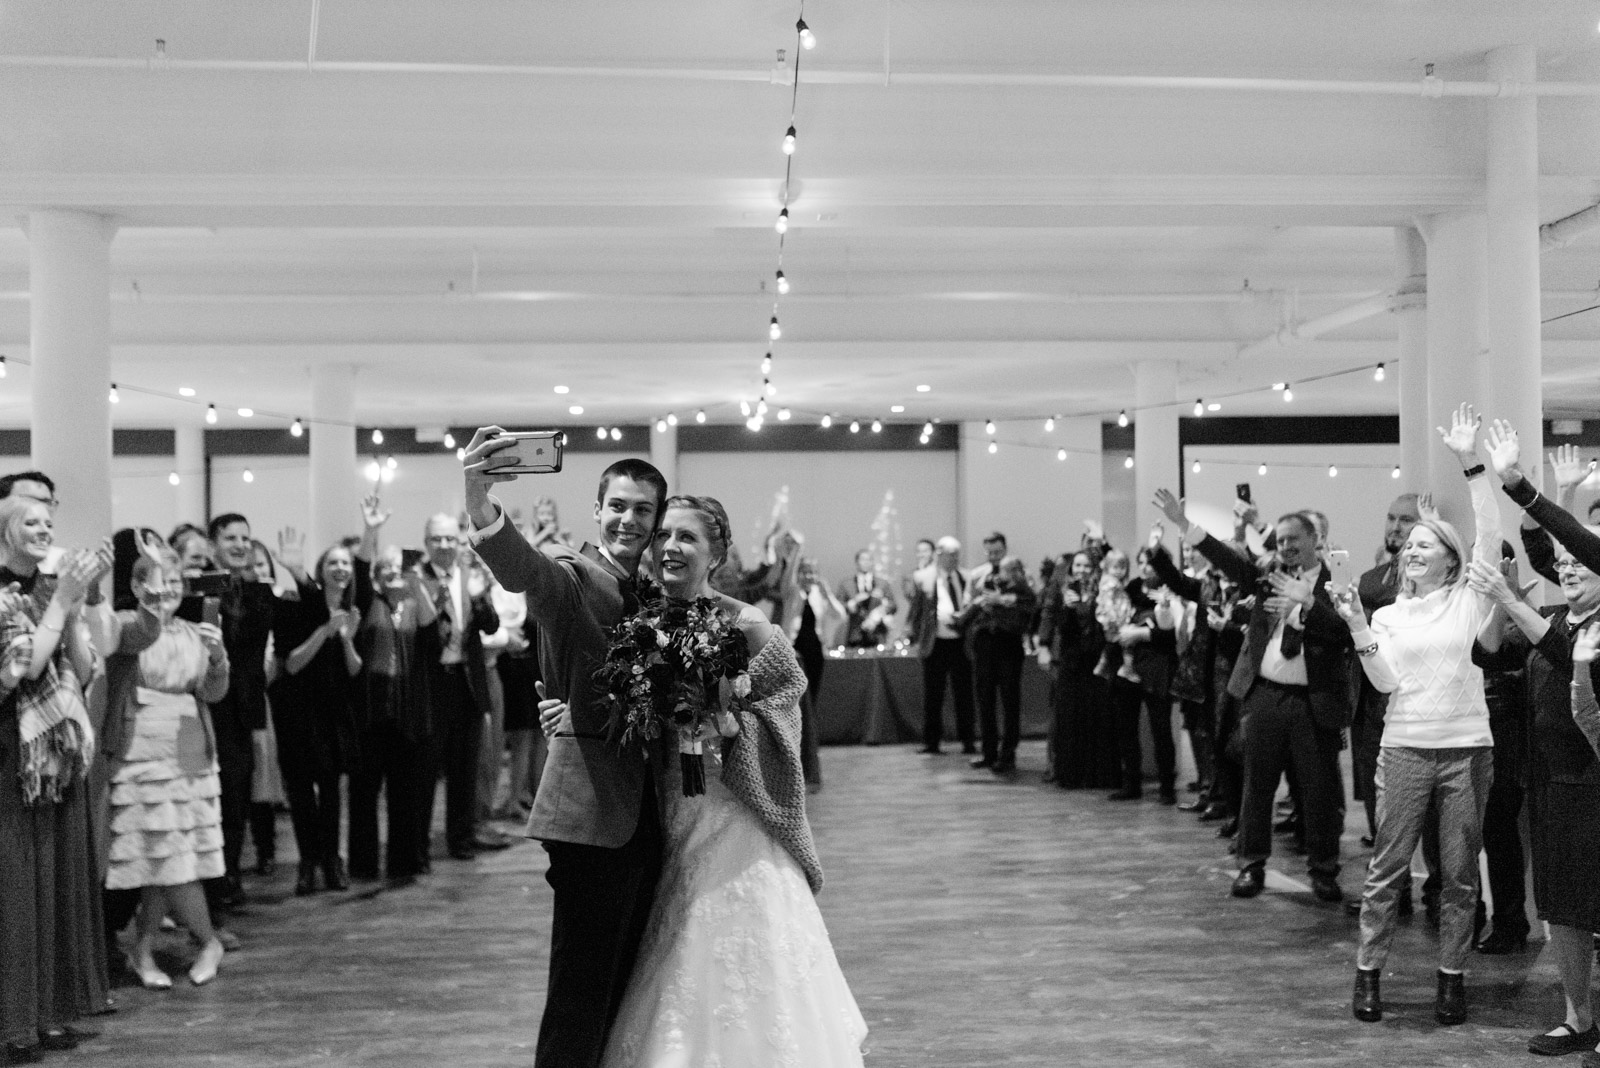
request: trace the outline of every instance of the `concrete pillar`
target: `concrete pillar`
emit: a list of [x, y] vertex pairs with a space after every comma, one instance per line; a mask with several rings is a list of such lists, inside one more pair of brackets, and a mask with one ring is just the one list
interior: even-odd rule
[[1177, 364], [1171, 360], [1146, 360], [1138, 363], [1135, 369], [1137, 411], [1134, 417], [1135, 441], [1135, 544], [1120, 547], [1131, 555], [1144, 541], [1152, 524], [1162, 518], [1152, 501], [1155, 491], [1162, 487], [1178, 494], [1180, 485], [1179, 409], [1176, 404]]
[[[1493, 98], [1487, 102], [1486, 207], [1487, 224], [1488, 360], [1488, 417], [1507, 418], [1520, 434], [1525, 469], [1537, 483], [1543, 470], [1540, 294], [1541, 284], [1539, 239], [1537, 101], [1534, 96]], [[1488, 77], [1495, 81], [1533, 82], [1537, 79], [1535, 47], [1518, 45], [1498, 48], [1488, 54]], [[1513, 529], [1521, 513], [1502, 498], [1502, 509], [1507, 531]]]
[[55, 517], [56, 541], [66, 547], [90, 547], [112, 532], [109, 324], [109, 245], [115, 229], [105, 217], [87, 212], [41, 209], [27, 215], [30, 273], [31, 438], [32, 466], [55, 479], [60, 506]]
[[663, 421], [651, 426], [650, 451], [650, 461], [661, 473], [667, 482], [670, 494], [680, 492], [677, 482], [678, 436], [678, 428]]
[[309, 481], [309, 520], [307, 546], [308, 563], [347, 532], [359, 530], [359, 503], [365, 489], [358, 472], [354, 401], [355, 368], [350, 364], [319, 364], [312, 369]]
[[1418, 221], [1427, 242], [1427, 288], [1426, 331], [1428, 397], [1427, 420], [1424, 432], [1429, 435], [1427, 477], [1410, 483], [1433, 492], [1436, 507], [1444, 517], [1470, 531], [1471, 519], [1467, 491], [1457, 459], [1439, 442], [1435, 427], [1448, 427], [1450, 412], [1462, 402], [1472, 402], [1481, 411], [1493, 409], [1487, 366], [1488, 325], [1487, 258], [1487, 229], [1485, 215], [1480, 211], [1464, 210], [1435, 214]]
[[208, 474], [205, 458], [204, 427], [196, 425], [179, 425], [175, 429], [174, 470], [179, 477], [179, 483], [175, 490], [176, 512], [179, 522], [189, 522], [204, 526], [210, 518], [207, 514], [207, 490], [206, 481]]
[[[1422, 306], [1397, 312], [1398, 346], [1399, 426], [1402, 484], [1407, 491], [1422, 492], [1427, 488], [1430, 450], [1435, 447], [1435, 433], [1429, 415], [1428, 391], [1427, 312]], [[1427, 248], [1420, 233], [1414, 227], [1406, 226], [1395, 229], [1395, 266], [1399, 289], [1404, 292], [1427, 292]]]

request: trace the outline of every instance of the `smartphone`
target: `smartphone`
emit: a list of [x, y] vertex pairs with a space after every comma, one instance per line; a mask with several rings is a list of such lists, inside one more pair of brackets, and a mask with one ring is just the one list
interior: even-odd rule
[[220, 604], [220, 598], [213, 596], [205, 596], [202, 602], [201, 622], [221, 627]]
[[1330, 549], [1327, 554], [1329, 568], [1331, 573], [1331, 585], [1335, 588], [1349, 588], [1352, 584], [1352, 579], [1349, 551], [1341, 549]]
[[515, 465], [496, 468], [496, 473], [509, 474], [532, 474], [561, 472], [566, 435], [564, 431], [556, 430], [505, 432], [497, 436], [496, 440], [510, 439], [519, 443], [513, 447], [520, 462]]
[[1236, 483], [1236, 498], [1247, 503], [1252, 503], [1251, 485], [1247, 482]]
[[200, 574], [190, 576], [186, 581], [189, 594], [211, 598], [218, 597], [227, 591], [230, 578], [230, 572], [223, 570], [201, 572]]

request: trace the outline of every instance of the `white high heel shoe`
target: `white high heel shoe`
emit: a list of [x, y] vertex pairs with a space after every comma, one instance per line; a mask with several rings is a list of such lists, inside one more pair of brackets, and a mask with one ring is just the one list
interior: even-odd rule
[[189, 972], [190, 981], [196, 986], [204, 986], [216, 977], [225, 950], [221, 941], [214, 936], [202, 950]]

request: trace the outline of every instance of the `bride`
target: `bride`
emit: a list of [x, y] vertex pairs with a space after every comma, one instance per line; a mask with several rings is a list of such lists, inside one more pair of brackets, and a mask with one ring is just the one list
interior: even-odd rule
[[[665, 844], [662, 875], [639, 957], [606, 1044], [604, 1068], [859, 1067], [867, 1027], [841, 971], [813, 896], [823, 878], [804, 810], [798, 701], [807, 683], [787, 639], [756, 609], [712, 590], [707, 580], [727, 556], [729, 524], [722, 506], [713, 498], [679, 496], [668, 499], [654, 546], [659, 576], [667, 596], [679, 599], [715, 598], [744, 631], [751, 655], [749, 708], [719, 715], [723, 745], [707, 745], [706, 793], [683, 797], [678, 760], [666, 760], [659, 775]], [[563, 709], [553, 699], [540, 705], [547, 718], [559, 717]]]

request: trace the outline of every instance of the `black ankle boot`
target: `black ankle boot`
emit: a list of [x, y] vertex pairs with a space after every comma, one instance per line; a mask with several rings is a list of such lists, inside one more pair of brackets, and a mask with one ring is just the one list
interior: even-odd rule
[[1382, 1007], [1380, 993], [1380, 969], [1364, 969], [1357, 967], [1352, 998], [1352, 1012], [1356, 1019], [1366, 1022], [1376, 1022], [1382, 1019]]
[[315, 862], [302, 860], [299, 865], [298, 878], [295, 887], [295, 895], [300, 896], [306, 896], [316, 892], [316, 880], [317, 866]]
[[349, 889], [349, 883], [344, 861], [339, 855], [335, 854], [324, 860], [323, 869], [326, 889], [333, 891], [344, 891]]
[[1456, 1025], [1465, 1022], [1467, 1015], [1464, 986], [1464, 976], [1459, 973], [1452, 974], [1440, 971], [1437, 977], [1437, 989], [1435, 1009], [1435, 1018], [1440, 1025]]

